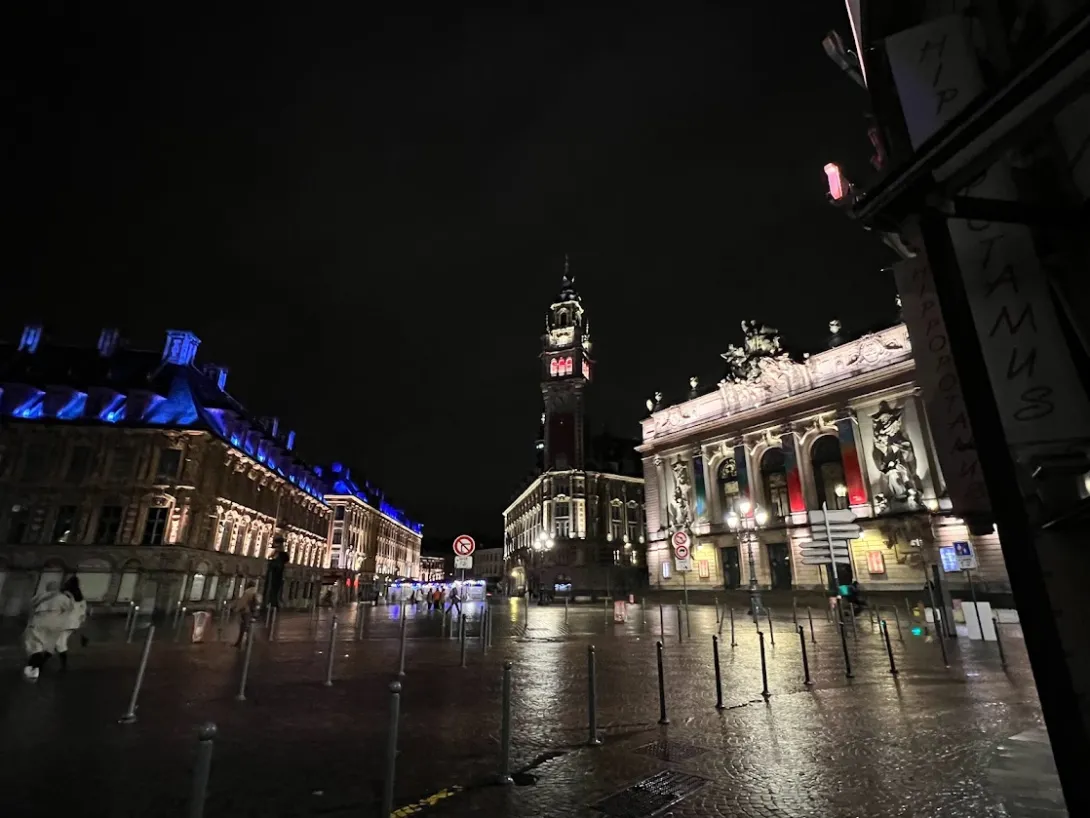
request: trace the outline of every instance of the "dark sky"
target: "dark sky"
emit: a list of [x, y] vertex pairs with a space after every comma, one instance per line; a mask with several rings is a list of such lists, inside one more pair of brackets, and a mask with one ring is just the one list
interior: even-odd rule
[[867, 169], [866, 96], [823, 55], [820, 38], [832, 27], [849, 34], [841, 0], [788, 3], [637, 4], [623, 12], [579, 6], [530, 16], [453, 11], [370, 17], [360, 2], [337, 14], [312, 3], [287, 11], [219, 3], [213, 16], [201, 16], [193, 5], [90, 3], [50, 14], [37, 3], [13, 32], [22, 45], [16, 79], [8, 241], [15, 249], [0, 301], [0, 331], [10, 338], [26, 320], [42, 320], [54, 340], [94, 342], [99, 326], [118, 325], [133, 344], [160, 346], [164, 327], [192, 328], [203, 340], [199, 358], [231, 366], [228, 389], [258, 414], [277, 415], [298, 432], [298, 450], [312, 462], [340, 459], [378, 483], [434, 536], [467, 530], [499, 544], [502, 510], [532, 464], [540, 401], [537, 358], [545, 308], [558, 290], [564, 252], [570, 253], [598, 349], [597, 404], [613, 432], [637, 435], [644, 401], [656, 388], [680, 399], [693, 373], [709, 381], [722, 373], [719, 353], [740, 340], [739, 321], [752, 316], [778, 327], [791, 345], [818, 348], [834, 315], [850, 328], [893, 317], [893, 284], [879, 269], [891, 259], [879, 242], [825, 203], [824, 162], [842, 161], [860, 177]]

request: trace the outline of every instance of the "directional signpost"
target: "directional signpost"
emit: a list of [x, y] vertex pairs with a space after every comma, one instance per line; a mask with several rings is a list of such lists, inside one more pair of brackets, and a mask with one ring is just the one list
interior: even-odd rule
[[802, 562], [809, 565], [829, 565], [834, 586], [839, 584], [836, 566], [838, 562], [850, 562], [850, 541], [862, 538], [862, 529], [856, 523], [856, 516], [849, 510], [829, 510], [824, 503], [822, 511], [808, 511], [812, 542], [801, 544]]
[[462, 579], [465, 580], [465, 569], [472, 569], [473, 563], [472, 555], [475, 550], [475, 540], [469, 535], [462, 534], [456, 537], [453, 543], [453, 549], [455, 556], [455, 569], [462, 569]]

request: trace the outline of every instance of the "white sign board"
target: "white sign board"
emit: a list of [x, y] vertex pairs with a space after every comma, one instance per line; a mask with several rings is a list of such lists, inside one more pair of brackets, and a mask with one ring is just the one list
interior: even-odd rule
[[969, 542], [954, 542], [953, 545], [955, 553], [957, 557], [960, 570], [972, 570], [978, 568], [976, 557]]
[[457, 569], [471, 569], [473, 566], [473, 556], [466, 556], [456, 555], [454, 561], [454, 567]]
[[676, 570], [680, 573], [692, 572], [692, 561], [690, 556], [684, 559], [675, 559]]

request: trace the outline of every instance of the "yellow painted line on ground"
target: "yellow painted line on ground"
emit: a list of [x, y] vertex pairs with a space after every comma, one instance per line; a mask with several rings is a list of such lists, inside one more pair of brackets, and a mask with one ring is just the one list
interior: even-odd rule
[[419, 813], [430, 807], [434, 806], [444, 799], [452, 796], [464, 789], [460, 786], [454, 786], [449, 788], [445, 788], [414, 803], [399, 808], [390, 813], [390, 818], [406, 818], [411, 815]]

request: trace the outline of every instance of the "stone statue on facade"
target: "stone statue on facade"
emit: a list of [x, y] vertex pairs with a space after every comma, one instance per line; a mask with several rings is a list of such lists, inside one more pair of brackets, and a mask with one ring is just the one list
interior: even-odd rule
[[744, 338], [742, 348], [731, 344], [721, 356], [726, 362], [727, 368], [724, 380], [729, 383], [752, 383], [760, 379], [765, 363], [791, 363], [787, 352], [783, 350], [778, 330], [750, 320], [741, 322]]
[[674, 478], [674, 486], [673, 495], [670, 502], [670, 524], [677, 529], [688, 529], [693, 521], [689, 501], [689, 488], [690, 484], [687, 465], [682, 458], [678, 457], [671, 465]]
[[892, 406], [883, 400], [875, 414], [871, 416], [873, 431], [872, 459], [880, 475], [882, 491], [875, 499], [881, 508], [887, 506], [893, 501], [908, 507], [915, 508], [920, 506], [923, 486], [918, 471], [918, 463], [914, 447], [904, 427], [904, 406]]

